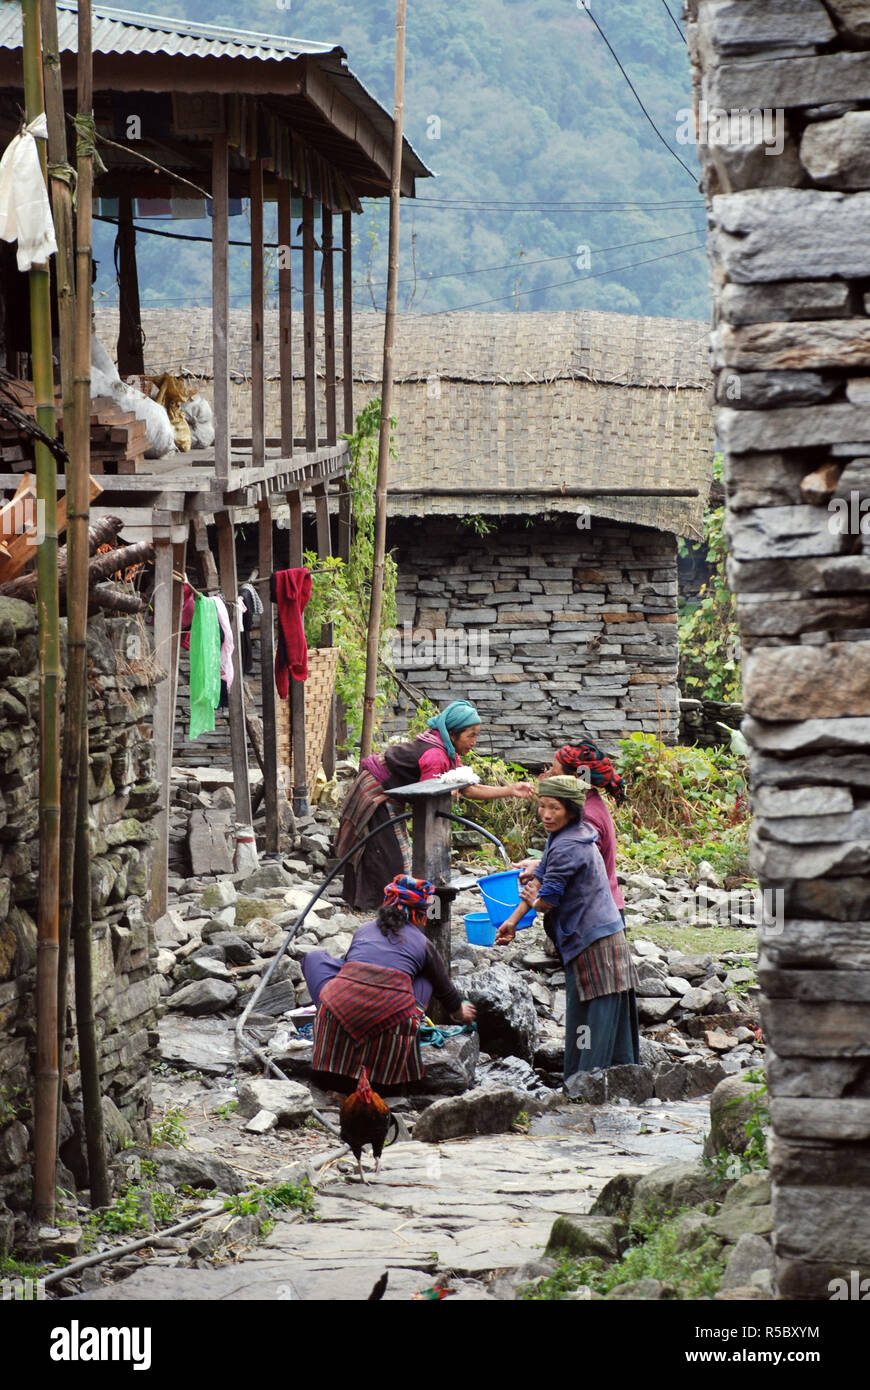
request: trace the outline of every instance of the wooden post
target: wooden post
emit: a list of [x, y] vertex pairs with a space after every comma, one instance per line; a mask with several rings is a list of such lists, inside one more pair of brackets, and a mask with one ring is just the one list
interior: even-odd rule
[[186, 544], [173, 546], [169, 538], [157, 537], [155, 541], [154, 628], [155, 659], [166, 675], [156, 686], [153, 725], [156, 779], [161, 793], [161, 809], [154, 820], [157, 831], [152, 874], [151, 917], [155, 921], [166, 912], [168, 904], [168, 880], [171, 777], [183, 589], [183, 581], [174, 579], [174, 571], [184, 572], [186, 561]]
[[376, 488], [372, 583], [367, 638], [366, 673], [360, 755], [362, 759], [371, 753], [374, 727], [386, 541], [387, 497], [390, 451], [394, 336], [397, 300], [399, 241], [399, 219], [402, 163], [402, 138], [404, 95], [405, 37], [406, 0], [397, 0], [395, 83], [390, 202], [387, 303], [385, 317], [378, 466]]
[[[312, 490], [315, 499], [318, 559], [326, 558], [332, 556], [331, 530], [327, 487], [325, 483], [314, 484]], [[322, 758], [323, 766], [328, 779], [335, 773], [336, 701], [333, 693]], [[323, 647], [331, 647], [334, 642], [334, 630], [332, 622], [323, 622], [319, 645]]]
[[[293, 772], [292, 809], [296, 815], [305, 816], [309, 811], [306, 760], [305, 707], [305, 683], [290, 678], [290, 711]], [[300, 490], [287, 494], [290, 517], [289, 535], [291, 568], [300, 568], [303, 563], [302, 495]]]
[[316, 336], [314, 250], [314, 201], [310, 198], [303, 198], [303, 308], [304, 342], [305, 428], [305, 445], [307, 453], [316, 451], [318, 441], [317, 424], [316, 377]]
[[118, 250], [119, 280], [119, 330], [117, 346], [118, 370], [122, 378], [132, 374], [141, 376], [144, 372], [144, 363], [136, 248], [136, 234], [133, 222], [132, 198], [130, 194], [122, 194], [119, 199]]
[[[260, 624], [261, 673], [263, 722], [263, 760], [265, 815], [266, 822], [265, 847], [267, 853], [278, 853], [279, 847], [277, 730], [276, 723], [276, 691], [274, 677], [274, 613], [267, 591], [264, 587], [260, 592], [264, 601]], [[261, 578], [271, 576], [273, 569], [272, 520], [268, 498], [258, 503], [259, 548], [258, 561]]]
[[331, 210], [322, 205], [321, 212], [322, 230], [321, 241], [323, 307], [324, 325], [324, 370], [325, 392], [326, 444], [335, 443], [337, 438], [336, 394], [335, 309], [334, 299], [333, 240], [333, 218]]
[[[53, 1224], [55, 1209], [55, 1172], [57, 1159], [59, 883], [60, 815], [60, 765], [58, 756], [60, 660], [57, 555], [57, 471], [54, 455], [44, 443], [35, 443], [38, 504], [44, 523], [44, 540], [37, 547], [39, 642], [39, 797], [38, 830], [39, 863], [36, 980], [35, 1156], [33, 1182], [33, 1214], [38, 1221]], [[33, 384], [37, 421], [46, 434], [55, 435], [55, 420], [49, 264], [33, 263], [29, 276]], [[23, 69], [27, 120], [32, 122], [44, 109], [41, 32], [38, 0], [22, 0]], [[41, 179], [46, 182], [46, 148], [43, 140], [37, 142]]]
[[[353, 387], [352, 320], [352, 281], [351, 212], [342, 213], [342, 361], [343, 383], [343, 434], [353, 434], [355, 426]], [[340, 486], [338, 533], [338, 555], [346, 564], [349, 559], [352, 535], [352, 501], [346, 478], [342, 478]]]
[[[448, 885], [451, 875], [451, 822], [439, 816], [439, 812], [450, 813], [451, 799], [449, 792], [444, 794], [413, 798], [412, 843], [412, 872], [414, 876], [430, 880], [437, 887]], [[451, 964], [450, 917], [451, 892], [437, 898], [438, 916], [427, 922], [426, 935], [432, 941], [448, 972]], [[446, 1013], [443, 1018], [433, 1017], [436, 1022], [446, 1021]]]
[[213, 136], [212, 161], [212, 306], [213, 362], [213, 398], [215, 439], [214, 444], [215, 472], [218, 480], [226, 485], [229, 475], [230, 453], [229, 381], [228, 337], [229, 331], [228, 222], [228, 148], [226, 131]]
[[218, 555], [221, 589], [228, 606], [234, 639], [233, 665], [235, 674], [233, 683], [228, 693], [229, 714], [234, 790], [236, 805], [236, 821], [244, 826], [252, 823], [252, 813], [247, 751], [247, 738], [245, 720], [238, 607], [235, 601], [238, 591], [234, 527], [231, 510], [222, 510], [215, 515], [218, 543]]
[[278, 285], [279, 303], [279, 360], [281, 421], [280, 426], [282, 458], [292, 458], [294, 442], [293, 409], [291, 258], [292, 225], [291, 208], [291, 186], [286, 180], [278, 180], [278, 231], [279, 253]]
[[263, 338], [264, 326], [263, 213], [263, 181], [262, 160], [256, 159], [251, 162], [250, 174], [251, 220], [251, 410], [252, 467], [262, 467], [265, 460], [264, 345]]

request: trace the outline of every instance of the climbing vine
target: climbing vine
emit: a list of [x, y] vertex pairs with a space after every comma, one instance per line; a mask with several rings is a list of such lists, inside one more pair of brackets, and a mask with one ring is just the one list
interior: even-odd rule
[[[739, 654], [739, 634], [736, 617], [736, 602], [726, 580], [727, 543], [724, 532], [724, 506], [707, 508], [704, 518], [704, 537], [705, 557], [711, 570], [709, 578], [700, 588], [698, 601], [682, 605], [679, 619], [680, 683], [687, 696], [730, 702], [740, 701], [741, 689]], [[720, 481], [722, 474], [721, 455], [714, 460], [714, 478]], [[679, 542], [680, 553], [686, 555], [690, 549], [682, 538]]]
[[[380, 397], [372, 399], [357, 416], [355, 433], [341, 437], [348, 439], [350, 461], [345, 480], [352, 497], [353, 529], [348, 563], [337, 557], [321, 558], [314, 552], [305, 552], [305, 564], [312, 570], [312, 594], [304, 615], [307, 642], [317, 645], [324, 623], [333, 622], [334, 644], [340, 649], [335, 688], [344, 708], [349, 744], [356, 744], [360, 738], [365, 687], [366, 644], [374, 549], [375, 497], [381, 409]], [[381, 636], [396, 625], [396, 564], [389, 552], [385, 557]], [[394, 682], [387, 667], [379, 668], [376, 708], [376, 723], [394, 694]], [[390, 456], [396, 458], [393, 430], [397, 421], [391, 418]]]

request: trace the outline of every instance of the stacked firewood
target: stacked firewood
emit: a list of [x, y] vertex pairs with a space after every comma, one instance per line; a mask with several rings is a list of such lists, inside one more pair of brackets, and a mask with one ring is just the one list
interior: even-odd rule
[[[130, 411], [126, 411], [109, 397], [97, 397], [91, 400], [90, 430], [91, 442], [91, 472], [98, 474], [131, 474], [141, 470], [148, 444], [145, 423]], [[22, 434], [17, 423], [0, 412], [0, 471], [25, 472], [32, 468], [32, 446]], [[31, 417], [36, 415], [32, 383], [10, 378], [4, 384], [4, 393], [7, 399], [15, 403], [23, 414]], [[57, 419], [57, 433], [60, 440], [64, 439], [64, 423], [60, 399], [55, 401]]]

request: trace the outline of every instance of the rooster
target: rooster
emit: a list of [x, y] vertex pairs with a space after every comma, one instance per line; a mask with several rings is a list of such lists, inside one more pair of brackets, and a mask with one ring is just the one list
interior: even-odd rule
[[340, 1110], [340, 1137], [349, 1147], [357, 1160], [361, 1181], [367, 1182], [361, 1162], [362, 1148], [367, 1143], [371, 1143], [377, 1173], [381, 1155], [392, 1125], [394, 1140], [398, 1134], [398, 1123], [383, 1099], [371, 1089], [366, 1068], [363, 1066], [356, 1090], [343, 1103]]

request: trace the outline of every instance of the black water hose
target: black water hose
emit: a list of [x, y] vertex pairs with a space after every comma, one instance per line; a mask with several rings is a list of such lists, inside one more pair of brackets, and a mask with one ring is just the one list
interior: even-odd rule
[[473, 820], [453, 813], [438, 812], [436, 817], [450, 820], [472, 829], [496, 844], [508, 868], [511, 868], [511, 861], [503, 844], [500, 839]]
[[[290, 928], [280, 949], [271, 962], [250, 1000], [246, 1004], [235, 1028], [236, 1042], [244, 1049], [257, 1057], [261, 1064], [281, 1080], [291, 1079], [279, 1068], [277, 1064], [244, 1036], [245, 1023], [254, 1006], [271, 978], [279, 962], [311, 909], [348, 860], [367, 842], [396, 823], [410, 819], [413, 812], [406, 812], [383, 823], [354, 844], [351, 848], [337, 863], [297, 917]], [[315, 1110], [314, 1114], [319, 1121], [334, 1134], [338, 1134], [336, 1128]]]

